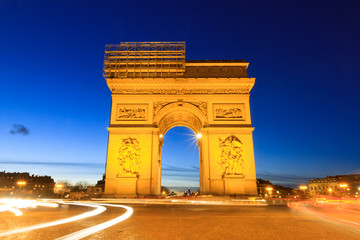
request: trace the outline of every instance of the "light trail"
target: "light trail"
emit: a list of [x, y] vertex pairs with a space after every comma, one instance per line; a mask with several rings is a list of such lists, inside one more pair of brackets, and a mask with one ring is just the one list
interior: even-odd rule
[[336, 200], [337, 204], [335, 205], [333, 200], [316, 200], [309, 201], [290, 202], [288, 205], [292, 210], [308, 214], [318, 218], [324, 221], [332, 223], [341, 225], [356, 233], [360, 233], [360, 225], [358, 217], [359, 211], [347, 209], [342, 208], [341, 204], [347, 203], [348, 207], [357, 208], [359, 204], [358, 202], [353, 202], [341, 200]]
[[96, 208], [95, 210], [91, 211], [71, 217], [59, 220], [31, 226], [13, 230], [8, 232], [0, 233], [0, 237], [2, 237], [10, 235], [24, 232], [39, 229], [58, 225], [68, 223], [97, 215], [105, 211], [106, 207], [101, 206], [97, 205], [80, 203], [64, 203], [62, 204], [71, 205], [84, 206], [89, 207]]
[[133, 209], [130, 207], [122, 205], [108, 204], [98, 204], [101, 205], [115, 207], [125, 208], [127, 211], [122, 215], [109, 221], [81, 230], [64, 236], [56, 239], [57, 240], [72, 240], [81, 239], [97, 232], [112, 226], [125, 220], [129, 218], [133, 213]]
[[8, 211], [13, 212], [16, 216], [20, 216], [23, 215], [22, 211], [18, 209], [29, 208], [36, 208], [37, 206], [54, 207], [52, 208], [58, 207], [58, 203], [49, 203], [41, 201], [33, 200], [13, 199], [8, 199], [4, 198], [6, 199], [0, 199], [0, 212], [4, 211]]

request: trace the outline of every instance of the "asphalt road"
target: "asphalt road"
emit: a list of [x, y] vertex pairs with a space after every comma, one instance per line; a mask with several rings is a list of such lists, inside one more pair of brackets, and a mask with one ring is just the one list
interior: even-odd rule
[[[174, 205], [160, 205], [126, 204], [134, 209], [134, 213], [129, 219], [84, 238], [85, 239], [123, 239], [127, 240], [178, 239], [297, 239], [344, 239], [348, 240], [355, 239], [360, 239], [360, 233], [352, 228], [326, 221], [309, 214], [296, 212], [285, 206], [252, 207], [236, 206], [212, 206]], [[17, 217], [8, 212], [0, 212], [0, 232], [5, 232], [20, 227], [32, 225], [43, 222], [52, 221], [76, 215], [85, 211], [91, 210], [90, 208], [75, 206], [68, 206], [58, 209], [37, 208], [25, 211], [23, 216]], [[117, 217], [123, 214], [127, 210], [108, 206], [108, 210], [96, 216], [70, 223], [11, 235], [1, 239], [55, 239], [63, 236]]]

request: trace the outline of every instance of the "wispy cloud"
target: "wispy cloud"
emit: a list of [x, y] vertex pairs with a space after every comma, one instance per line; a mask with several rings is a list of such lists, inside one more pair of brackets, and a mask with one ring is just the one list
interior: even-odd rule
[[72, 162], [48, 162], [30, 161], [0, 161], [0, 164], [4, 164], [23, 165], [38, 165], [57, 166], [68, 166], [87, 167], [96, 167], [96, 168], [100, 167], [104, 167], [104, 164], [100, 163], [90, 163]]
[[348, 173], [351, 174], [360, 174], [360, 169], [356, 169], [350, 172]]
[[184, 167], [180, 167], [164, 164], [163, 163], [162, 170], [162, 171], [177, 172], [197, 172], [197, 173], [199, 172], [199, 168], [198, 166]]
[[263, 179], [265, 180], [269, 180], [274, 184], [275, 184], [292, 187], [296, 187], [301, 184], [307, 183], [312, 177], [301, 176], [288, 174], [273, 174], [269, 172], [264, 171], [264, 173], [258, 173], [256, 174], [257, 178]]
[[168, 177], [174, 179], [179, 179], [183, 178], [190, 179], [190, 178], [195, 180], [199, 178], [199, 173], [176, 173], [162, 172], [162, 177]]
[[29, 129], [28, 129], [24, 126], [20, 124], [14, 124], [12, 129], [10, 130], [10, 134], [15, 135], [19, 134], [22, 135], [28, 135], [29, 133]]

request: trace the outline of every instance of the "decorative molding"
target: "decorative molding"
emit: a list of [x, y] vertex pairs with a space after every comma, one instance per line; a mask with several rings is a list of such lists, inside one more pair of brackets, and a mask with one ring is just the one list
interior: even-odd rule
[[163, 101], [155, 101], [154, 104], [154, 110], [153, 112], [154, 118], [160, 110], [164, 107], [170, 104], [175, 103], [180, 103], [178, 104], [186, 103], [191, 104], [196, 107], [207, 117], [207, 102], [203, 101], [188, 102], [182, 101], [175, 101], [171, 102]]
[[140, 149], [138, 140], [134, 138], [123, 138], [121, 143], [121, 147], [119, 149], [118, 155], [118, 159], [120, 167], [120, 174], [117, 175], [120, 176], [131, 174], [138, 174], [140, 167], [141, 163], [140, 156]]
[[194, 88], [196, 87], [188, 88], [150, 88], [152, 87], [146, 88], [138, 87], [116, 86], [112, 85], [110, 88], [113, 94], [136, 95], [196, 95], [203, 94], [201, 95], [208, 94], [248, 94], [251, 89], [251, 85], [246, 85], [238, 86], [231, 88], [232, 87], [222, 88], [223, 87], [215, 88], [217, 87], [211, 88]]
[[134, 120], [143, 121], [147, 120], [148, 110], [148, 105], [146, 104], [117, 104], [116, 109], [116, 121], [132, 121]]
[[224, 141], [219, 138], [219, 147], [221, 150], [221, 154], [220, 159], [218, 163], [220, 164], [221, 168], [223, 171], [223, 176], [225, 177], [232, 176], [245, 177], [243, 176], [244, 160], [244, 156], [243, 145], [239, 139], [237, 137], [233, 136], [228, 136]]
[[207, 102], [203, 101], [198, 101], [200, 102], [188, 102], [194, 105], [202, 111], [207, 118]]
[[167, 105], [173, 102], [161, 101], [155, 101], [154, 104], [153, 116], [155, 117], [160, 110]]
[[226, 121], [230, 120], [241, 121], [245, 120], [245, 104], [213, 104], [213, 112], [214, 120], [217, 121]]
[[192, 129], [196, 132], [198, 132], [202, 127], [201, 121], [196, 117], [192, 114], [185, 112], [174, 112], [176, 113], [171, 113], [161, 120], [159, 124], [159, 128], [161, 132], [164, 132], [171, 126], [175, 123], [185, 123]]

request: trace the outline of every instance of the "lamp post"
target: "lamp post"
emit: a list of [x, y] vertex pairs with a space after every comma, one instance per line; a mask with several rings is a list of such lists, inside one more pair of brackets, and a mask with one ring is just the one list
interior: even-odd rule
[[271, 197], [273, 188], [271, 187], [267, 187], [266, 189], [269, 195], [269, 197]]
[[64, 185], [60, 183], [58, 184], [56, 184], [55, 187], [54, 191], [55, 193], [60, 195], [60, 198], [62, 198], [63, 194], [63, 189]]
[[18, 180], [17, 185], [19, 185], [19, 189], [22, 197], [23, 194], [23, 190], [22, 187], [26, 185], [27, 184], [26, 181], [21, 180], [23, 181], [19, 181]]
[[344, 195], [346, 187], [347, 188], [348, 188], [348, 184], [344, 183], [342, 183], [339, 185], [342, 190], [341, 193], [341, 195]]
[[303, 191], [304, 198], [306, 195], [306, 191], [308, 188], [308, 187], [304, 185], [301, 185], [300, 184], [299, 189]]

